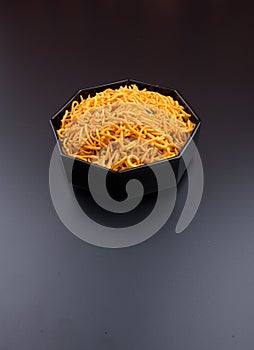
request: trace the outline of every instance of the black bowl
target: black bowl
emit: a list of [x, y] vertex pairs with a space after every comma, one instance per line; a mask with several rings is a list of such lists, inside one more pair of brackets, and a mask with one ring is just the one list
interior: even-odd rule
[[[138, 179], [142, 183], [144, 190], [144, 194], [152, 193], [158, 191], [158, 186], [154, 171], [162, 171], [166, 164], [170, 164], [172, 168], [176, 184], [180, 181], [192, 157], [193, 148], [189, 146], [193, 140], [197, 144], [201, 121], [186, 101], [176, 89], [161, 87], [157, 85], [153, 85], [130, 79], [120, 81], [80, 90], [49, 120], [56, 140], [66, 173], [69, 182], [73, 185], [89, 191], [88, 178], [89, 167], [93, 167], [94, 173], [98, 174], [98, 178], [106, 176], [106, 185], [109, 193], [115, 200], [122, 200], [126, 198], [127, 194], [125, 187], [128, 181], [132, 179]], [[71, 105], [74, 100], [80, 101], [80, 96], [87, 99], [88, 95], [93, 96], [98, 92], [101, 92], [108, 88], [117, 89], [121, 86], [129, 86], [135, 83], [140, 90], [145, 88], [149, 91], [154, 91], [164, 95], [168, 95], [179, 102], [184, 108], [187, 113], [191, 114], [190, 120], [196, 124], [196, 126], [187, 142], [178, 156], [158, 161], [148, 165], [144, 165], [118, 172], [112, 170], [98, 165], [74, 158], [64, 154], [60, 144], [57, 132], [61, 125], [61, 121], [66, 109], [70, 109]]]

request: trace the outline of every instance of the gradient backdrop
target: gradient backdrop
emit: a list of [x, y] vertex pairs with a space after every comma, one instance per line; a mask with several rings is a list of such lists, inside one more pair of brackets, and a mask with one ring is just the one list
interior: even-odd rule
[[[254, 31], [252, 2], [220, 1], [157, 0], [119, 2], [115, 0], [73, 1], [2, 1], [0, 13], [0, 106], [1, 110], [0, 139], [1, 152], [0, 233], [0, 350], [108, 350], [233, 350], [254, 350], [254, 167], [253, 163], [254, 129], [253, 101], [254, 55], [253, 37]], [[205, 185], [203, 197], [198, 213], [186, 231], [178, 236], [174, 231], [186, 194], [186, 176], [180, 186], [175, 211], [164, 227], [149, 240], [139, 245], [124, 249], [105, 249], [92, 246], [78, 239], [63, 226], [56, 214], [50, 198], [48, 183], [48, 168], [54, 141], [48, 120], [78, 89], [121, 79], [127, 77], [176, 88], [180, 91], [203, 121], [199, 146], [205, 173]]]

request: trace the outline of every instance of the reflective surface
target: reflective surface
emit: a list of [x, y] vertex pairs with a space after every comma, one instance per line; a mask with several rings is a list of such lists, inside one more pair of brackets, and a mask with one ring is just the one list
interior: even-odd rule
[[[222, 5], [217, 1], [131, 1], [124, 3], [109, 0], [89, 2], [79, 1], [10, 2], [2, 5], [0, 20], [1, 53], [0, 58], [1, 145], [0, 290], [0, 349], [70, 350], [91, 349], [204, 350], [253, 349], [254, 299], [254, 265], [253, 140], [253, 39], [252, 8], [247, 2], [237, 3], [227, 1]], [[205, 173], [204, 195], [198, 213], [188, 229], [178, 236], [175, 232], [175, 226], [186, 197], [187, 177], [182, 180], [174, 213], [164, 227], [152, 238], [139, 245], [124, 249], [105, 249], [88, 245], [70, 233], [62, 224], [55, 213], [49, 193], [48, 178], [49, 163], [54, 143], [48, 120], [78, 89], [118, 80], [125, 78], [132, 78], [178, 89], [201, 118], [203, 122], [199, 146]]]

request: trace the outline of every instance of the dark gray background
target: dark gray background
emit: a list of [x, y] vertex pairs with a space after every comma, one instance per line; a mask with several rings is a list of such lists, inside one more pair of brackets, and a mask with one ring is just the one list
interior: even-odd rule
[[[0, 58], [1, 119], [0, 130], [1, 161], [0, 282], [0, 349], [87, 350], [153, 350], [225, 350], [229, 349], [250, 350], [254, 349], [254, 249], [253, 180], [254, 176], [253, 155], [253, 33], [253, 10], [247, 2], [221, 1], [156, 0], [119, 2], [115, 0], [95, 1], [21, 1], [1, 3], [0, 20], [1, 53]], [[179, 190], [177, 205], [173, 215], [160, 232], [142, 244], [126, 249], [105, 249], [92, 246], [73, 236], [60, 222], [52, 206], [48, 185], [48, 166], [54, 143], [48, 120], [60, 106], [80, 88], [121, 79], [127, 77], [176, 88], [183, 94], [203, 121], [200, 139], [200, 148], [205, 174], [205, 185], [203, 199], [196, 217], [184, 233], [177, 235], [174, 231], [185, 197], [187, 182], [185, 177]]]

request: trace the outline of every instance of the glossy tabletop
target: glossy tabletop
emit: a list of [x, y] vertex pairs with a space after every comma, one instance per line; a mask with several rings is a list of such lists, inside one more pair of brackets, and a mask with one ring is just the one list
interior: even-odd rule
[[[147, 1], [32, 1], [3, 2], [0, 13], [0, 92], [1, 119], [0, 130], [1, 159], [0, 232], [0, 350], [7, 350], [107, 350], [215, 350], [254, 350], [254, 176], [253, 153], [254, 144], [253, 91], [254, 31], [252, 2], [167, 0]], [[180, 234], [176, 234], [175, 227], [184, 204], [188, 186], [187, 175], [180, 184], [174, 213], [158, 233], [141, 244], [121, 249], [106, 249], [89, 244], [76, 237], [62, 224], [53, 206], [49, 190], [49, 164], [55, 143], [48, 120], [78, 89], [129, 78], [178, 89], [202, 120], [199, 149], [204, 169], [204, 193], [198, 212], [188, 228]]]

